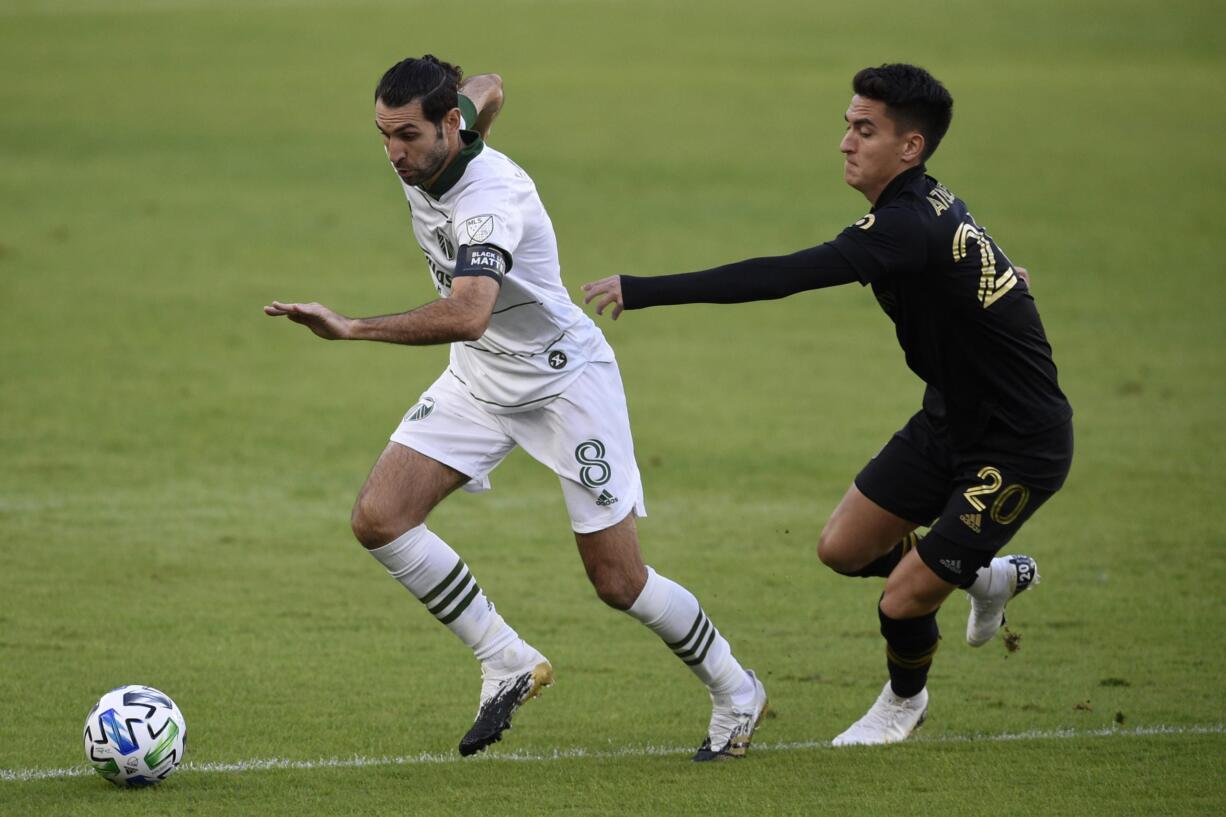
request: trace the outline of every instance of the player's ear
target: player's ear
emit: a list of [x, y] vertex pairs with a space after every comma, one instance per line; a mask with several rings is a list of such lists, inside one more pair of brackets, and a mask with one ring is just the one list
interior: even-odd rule
[[902, 159], [907, 162], [918, 160], [922, 158], [925, 145], [924, 135], [918, 131], [913, 131], [907, 135], [903, 145]]
[[444, 129], [449, 133], [454, 133], [459, 131], [462, 121], [461, 110], [457, 107], [451, 109], [444, 115], [443, 120]]

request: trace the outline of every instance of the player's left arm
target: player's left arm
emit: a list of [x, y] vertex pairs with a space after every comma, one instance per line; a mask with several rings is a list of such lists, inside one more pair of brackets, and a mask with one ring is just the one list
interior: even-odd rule
[[461, 250], [449, 297], [433, 301], [415, 309], [400, 313], [362, 318], [349, 318], [318, 303], [285, 303], [274, 301], [263, 309], [268, 316], [284, 316], [307, 327], [318, 336], [330, 340], [367, 340], [412, 345], [428, 345], [475, 340], [481, 337], [487, 329], [506, 269], [506, 260], [501, 250], [487, 245], [464, 246]]
[[472, 102], [476, 112], [475, 122], [469, 123], [470, 128], [477, 131], [483, 139], [487, 141], [492, 124], [502, 108], [504, 100], [503, 82], [500, 75], [493, 73], [486, 73], [465, 78], [459, 88], [459, 93], [466, 97]]
[[585, 304], [596, 300], [596, 313], [600, 314], [611, 305], [614, 321], [626, 309], [694, 303], [730, 304], [783, 298], [799, 292], [850, 283], [857, 279], [854, 270], [840, 253], [827, 243], [784, 256], [754, 258], [702, 271], [672, 275], [645, 277], [619, 275], [584, 284]]

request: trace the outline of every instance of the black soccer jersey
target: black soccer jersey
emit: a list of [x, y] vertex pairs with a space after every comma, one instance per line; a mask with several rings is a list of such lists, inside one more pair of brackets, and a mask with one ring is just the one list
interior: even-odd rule
[[976, 440], [993, 418], [1017, 434], [1033, 434], [1059, 425], [1071, 418], [1072, 410], [1059, 385], [1050, 347], [1031, 292], [985, 229], [976, 223], [961, 200], [925, 172], [923, 165], [905, 171], [890, 182], [869, 213], [830, 242], [855, 270], [862, 284], [870, 285], [880, 305], [893, 322], [908, 365], [928, 385], [923, 406], [932, 417], [945, 420], [955, 443]]

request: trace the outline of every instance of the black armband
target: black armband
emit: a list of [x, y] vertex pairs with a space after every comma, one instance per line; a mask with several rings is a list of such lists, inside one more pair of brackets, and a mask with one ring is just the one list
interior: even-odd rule
[[654, 306], [699, 303], [729, 304], [782, 298], [803, 291], [844, 284], [857, 280], [855, 270], [837, 249], [828, 243], [785, 256], [755, 258], [699, 272], [654, 277], [620, 276], [625, 309], [636, 309]]
[[492, 278], [500, 283], [511, 267], [511, 257], [497, 246], [490, 244], [461, 245], [457, 258], [453, 278], [469, 276], [484, 276]]

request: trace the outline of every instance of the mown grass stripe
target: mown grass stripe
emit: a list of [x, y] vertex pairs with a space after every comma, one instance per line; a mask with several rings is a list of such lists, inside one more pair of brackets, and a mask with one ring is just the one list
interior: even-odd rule
[[[352, 768], [485, 762], [549, 762], [573, 759], [612, 759], [630, 757], [689, 755], [693, 753], [693, 746], [669, 747], [646, 745], [597, 750], [576, 747], [544, 753], [513, 752], [502, 754], [486, 754], [465, 758], [453, 753], [423, 753], [411, 756], [324, 758], [309, 760], [270, 758], [224, 763], [186, 763], [175, 773], [237, 773], [266, 770], [295, 769]], [[1114, 737], [1140, 737], [1170, 735], [1226, 735], [1226, 724], [1182, 726], [1161, 725], [1126, 729], [1121, 728], [1037, 730], [1018, 733], [955, 735], [910, 738], [906, 744], [933, 744], [1059, 740]], [[92, 768], [83, 765], [69, 768], [0, 770], [0, 782], [14, 782], [79, 777], [93, 774]], [[833, 749], [827, 741], [803, 741], [799, 742], [754, 743], [751, 753]], [[896, 747], [842, 747], [837, 751], [871, 751], [892, 750]]]

